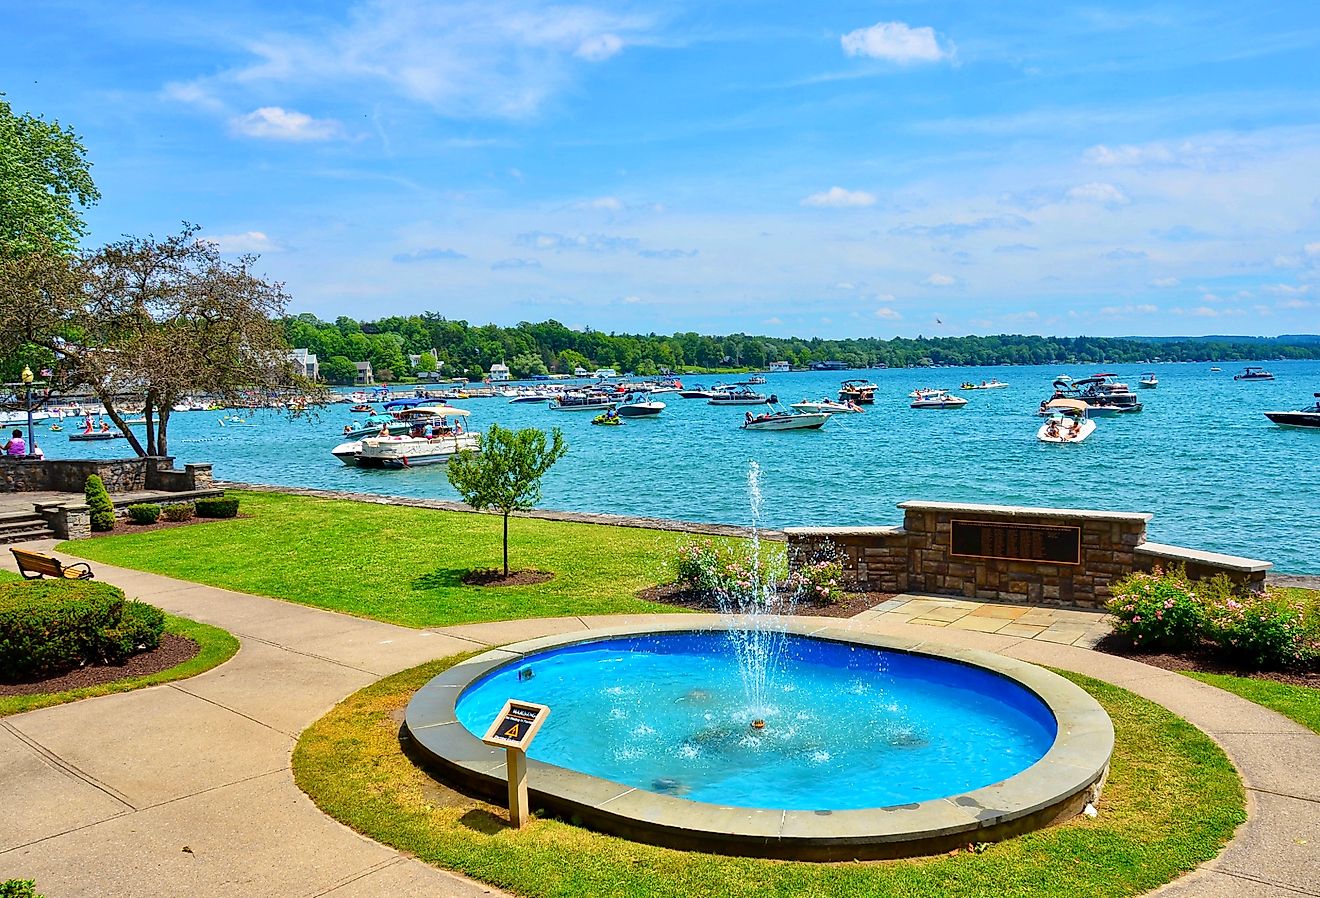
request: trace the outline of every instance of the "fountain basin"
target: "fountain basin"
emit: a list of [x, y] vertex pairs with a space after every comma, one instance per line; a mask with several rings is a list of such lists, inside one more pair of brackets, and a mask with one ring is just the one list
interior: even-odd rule
[[[790, 668], [820, 665], [849, 687], [772, 683], [765, 706], [740, 708], [741, 693], [726, 707], [706, 707], [715, 692], [738, 690], [738, 685], [681, 671], [671, 679], [645, 674], [631, 703], [610, 685], [618, 665], [660, 672], [741, 624], [736, 620], [692, 622], [691, 618], [525, 641], [486, 653], [450, 668], [418, 691], [406, 711], [405, 734], [415, 756], [443, 778], [466, 789], [501, 801], [505, 788], [504, 751], [485, 746], [471, 730], [483, 731], [493, 713], [485, 706], [511, 697], [550, 704], [553, 713], [529, 754], [529, 782], [533, 806], [603, 831], [670, 847], [756, 856], [823, 860], [912, 856], [1008, 837], [1073, 816], [1099, 793], [1113, 746], [1113, 727], [1100, 705], [1073, 683], [1032, 665], [992, 654], [866, 634], [795, 619], [778, 619], [770, 626], [790, 644]], [[926, 716], [899, 681], [914, 673], [918, 693], [937, 693], [939, 712]], [[993, 711], [976, 707], [1001, 703], [1008, 736], [996, 735]], [[598, 691], [609, 695], [596, 709], [582, 697]], [[779, 752], [766, 768], [755, 767], [771, 749]], [[963, 691], [971, 702], [943, 706]], [[641, 764], [626, 756], [641, 748]]]

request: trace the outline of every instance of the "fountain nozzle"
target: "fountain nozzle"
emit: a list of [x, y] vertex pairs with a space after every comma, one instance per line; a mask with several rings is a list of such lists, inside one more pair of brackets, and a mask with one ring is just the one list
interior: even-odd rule
[[764, 729], [766, 725], [764, 720], [760, 719], [752, 720], [751, 727], [754, 729], [759, 730]]

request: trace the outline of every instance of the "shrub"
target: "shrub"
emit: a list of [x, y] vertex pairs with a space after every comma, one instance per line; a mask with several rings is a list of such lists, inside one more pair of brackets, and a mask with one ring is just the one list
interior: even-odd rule
[[718, 545], [710, 541], [697, 541], [680, 546], [675, 567], [676, 575], [675, 582], [685, 590], [707, 598], [726, 599], [737, 598], [740, 610], [751, 610], [746, 605], [770, 599], [766, 590], [783, 570], [784, 558], [782, 550], [761, 546], [761, 555], [755, 555], [745, 543]]
[[1315, 611], [1309, 612], [1301, 603], [1294, 603], [1278, 592], [1267, 590], [1264, 594], [1232, 595], [1220, 596], [1208, 606], [1206, 634], [1216, 649], [1234, 663], [1268, 669], [1302, 668], [1311, 665], [1320, 655], [1320, 621]]
[[1144, 649], [1186, 650], [1199, 646], [1203, 640], [1205, 625], [1204, 608], [1184, 570], [1178, 567], [1166, 573], [1158, 569], [1151, 573], [1133, 573], [1116, 582], [1111, 588], [1112, 598], [1106, 607], [1116, 620], [1114, 630]]
[[839, 601], [846, 594], [843, 587], [844, 575], [842, 561], [836, 557], [803, 564], [794, 569], [785, 582], [785, 586], [800, 598], [805, 598], [820, 604], [832, 604]]
[[705, 596], [713, 596], [727, 590], [727, 578], [725, 574], [725, 563], [720, 556], [720, 550], [710, 542], [693, 542], [679, 547], [676, 568], [676, 582], [686, 590]]
[[0, 898], [43, 898], [36, 893], [34, 881], [30, 880], [8, 880], [0, 883]]
[[89, 508], [91, 529], [95, 531], [112, 531], [115, 523], [115, 513], [112, 501], [103, 481], [98, 475], [93, 474], [88, 476], [85, 485], [85, 500]]
[[181, 522], [189, 520], [194, 516], [195, 507], [192, 503], [179, 503], [164, 506], [161, 511], [161, 516], [165, 521], [172, 522]]
[[109, 584], [81, 581], [44, 580], [0, 584], [0, 680], [10, 682], [58, 675], [88, 662], [101, 660], [102, 633], [120, 626], [125, 600], [123, 592]]
[[237, 514], [240, 500], [236, 497], [218, 497], [216, 498], [205, 498], [197, 500], [195, 504], [195, 512], [198, 517], [211, 518], [234, 518]]
[[142, 503], [129, 505], [126, 510], [129, 518], [134, 524], [147, 525], [156, 523], [161, 513], [161, 508], [158, 504]]
[[124, 603], [121, 617], [117, 626], [102, 631], [101, 636], [100, 654], [103, 660], [109, 663], [119, 663], [137, 653], [153, 650], [159, 646], [165, 623], [163, 612], [154, 606], [138, 601], [129, 601]]

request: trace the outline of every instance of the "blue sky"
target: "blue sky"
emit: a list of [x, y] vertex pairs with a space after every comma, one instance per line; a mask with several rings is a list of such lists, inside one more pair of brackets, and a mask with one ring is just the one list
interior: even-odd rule
[[287, 283], [295, 311], [366, 318], [428, 310], [481, 323], [551, 319], [605, 330], [733, 332], [838, 336], [992, 333], [1103, 334], [1295, 333], [1320, 331], [1320, 8], [1315, 2], [1062, 5], [1055, 3], [722, 3], [350, 2], [7, 2], [0, 42], [0, 87], [15, 107], [72, 124], [84, 137], [103, 199], [88, 215], [92, 244], [196, 222], [228, 252], [259, 251], [263, 273]]

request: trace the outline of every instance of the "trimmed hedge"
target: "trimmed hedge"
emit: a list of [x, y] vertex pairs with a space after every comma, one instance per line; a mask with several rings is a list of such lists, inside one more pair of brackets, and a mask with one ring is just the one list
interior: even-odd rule
[[156, 523], [160, 517], [161, 507], [156, 504], [146, 503], [130, 504], [126, 510], [129, 518], [133, 523], [141, 525], [148, 525]]
[[237, 514], [240, 500], [236, 497], [201, 498], [195, 502], [195, 512], [198, 517], [209, 518], [235, 518]]
[[96, 531], [110, 531], [114, 529], [115, 519], [115, 513], [114, 506], [103, 480], [96, 473], [88, 476], [85, 485], [85, 500], [89, 508], [91, 530]]
[[161, 516], [165, 521], [172, 522], [181, 522], [189, 520], [193, 518], [195, 509], [193, 503], [178, 503], [164, 506], [161, 511]]
[[0, 898], [43, 898], [35, 892], [35, 883], [31, 880], [8, 880], [0, 883]]
[[0, 682], [19, 682], [57, 676], [86, 664], [119, 663], [131, 655], [158, 647], [164, 626], [162, 611], [144, 603], [126, 600], [123, 591], [108, 584], [91, 581], [38, 580], [0, 583]]

